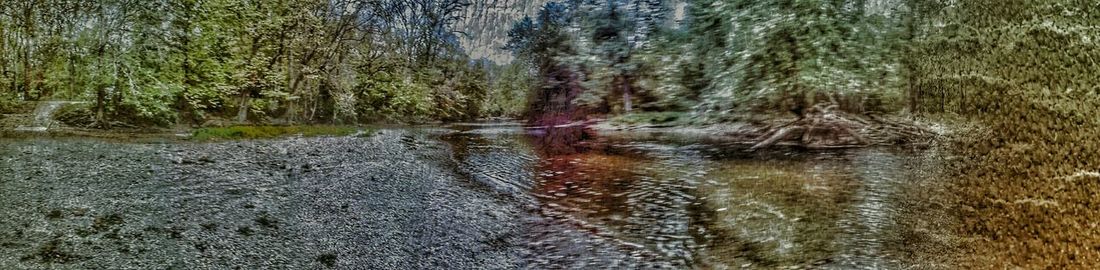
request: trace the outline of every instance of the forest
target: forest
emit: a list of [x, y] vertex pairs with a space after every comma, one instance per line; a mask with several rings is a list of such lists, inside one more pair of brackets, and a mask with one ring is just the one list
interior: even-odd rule
[[116, 124], [135, 126], [165, 126], [175, 124], [198, 124], [218, 118], [239, 122], [355, 123], [371, 121], [431, 119], [453, 120], [475, 118], [484, 115], [513, 115], [518, 112], [511, 93], [489, 93], [490, 89], [516, 90], [519, 72], [491, 63], [468, 58], [458, 46], [455, 25], [469, 1], [329, 1], [307, 0], [275, 1], [205, 1], [201, 0], [139, 1], [61, 1], [15, 0], [0, 5], [0, 71], [4, 101], [49, 100], [85, 100], [92, 104], [73, 119], [92, 127], [110, 127]]
[[[530, 17], [517, 18], [504, 49], [516, 59], [507, 63], [470, 58], [458, 42], [463, 33], [455, 27], [471, 4], [469, 0], [363, 1], [57, 1], [10, 1], [0, 11], [1, 92], [8, 107], [19, 101], [50, 100], [82, 100], [92, 104], [69, 118], [86, 126], [200, 124], [213, 118], [236, 122], [360, 123], [393, 120], [465, 120], [496, 116], [530, 116], [548, 108], [578, 107], [583, 115], [663, 111], [687, 112], [706, 121], [728, 121], [746, 113], [799, 113], [819, 102], [830, 102], [849, 112], [956, 111], [961, 95], [933, 89], [946, 77], [929, 74], [936, 68], [928, 56], [945, 55], [938, 43], [956, 36], [966, 8], [936, 1], [551, 1]], [[551, 92], [564, 94], [567, 98], [552, 102]]]
[[[957, 128], [945, 142], [962, 159], [952, 166], [960, 234], [975, 240], [969, 252], [1006, 266], [1043, 267], [1096, 266], [1100, 235], [1071, 232], [1095, 231], [1100, 213], [1093, 198], [1100, 182], [1094, 169], [1100, 166], [1100, 75], [1100, 2], [1081, 0], [585, 0], [525, 1], [539, 6], [533, 14], [519, 14], [508, 24], [504, 44], [494, 49], [508, 61], [471, 56], [461, 43], [471, 35], [457, 25], [472, 18], [467, 10], [480, 0], [0, 0], [0, 112], [11, 113], [34, 101], [65, 100], [85, 102], [58, 113], [68, 125], [99, 129], [242, 124], [345, 124], [455, 122], [500, 118], [520, 119], [537, 125], [631, 116], [683, 125], [699, 125], [768, 119], [815, 119], [825, 111], [863, 118], [905, 122], [933, 122]], [[791, 130], [778, 127], [770, 132], [781, 138]]]
[[[90, 126], [196, 124], [217, 118], [240, 122], [361, 123], [392, 120], [467, 120], [497, 116], [518, 117], [569, 110], [572, 118], [635, 112], [683, 112], [705, 121], [730, 121], [749, 114], [802, 114], [817, 103], [829, 103], [851, 113], [923, 113], [979, 114], [974, 104], [983, 91], [973, 89], [1012, 80], [1022, 87], [1078, 90], [1082, 94], [1096, 90], [1084, 70], [1096, 64], [1088, 50], [1091, 6], [1073, 1], [1012, 1], [999, 4], [929, 0], [794, 0], [774, 1], [576, 0], [547, 2], [533, 15], [516, 19], [501, 50], [515, 59], [505, 63], [467, 56], [459, 41], [464, 34], [455, 24], [466, 18], [470, 0], [321, 1], [317, 0], [257, 1], [177, 0], [155, 1], [8, 1], [0, 9], [0, 91], [6, 108], [22, 101], [78, 100], [92, 103], [78, 118]], [[1013, 57], [1009, 52], [1042, 57]]]

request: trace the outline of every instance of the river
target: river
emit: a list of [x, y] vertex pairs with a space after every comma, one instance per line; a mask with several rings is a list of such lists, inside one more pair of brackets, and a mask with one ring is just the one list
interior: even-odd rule
[[745, 147], [707, 138], [648, 132], [598, 135], [581, 127], [538, 129], [507, 123], [459, 124], [433, 128], [390, 128], [367, 137], [360, 136], [197, 143], [168, 139], [133, 142], [73, 138], [33, 139], [0, 139], [0, 235], [0, 269], [46, 268], [79, 269], [97, 268], [268, 269], [334, 268], [439, 269], [950, 269], [949, 252], [953, 244], [943, 198], [943, 155], [933, 149], [872, 148], [820, 151], [785, 148], [748, 152]]

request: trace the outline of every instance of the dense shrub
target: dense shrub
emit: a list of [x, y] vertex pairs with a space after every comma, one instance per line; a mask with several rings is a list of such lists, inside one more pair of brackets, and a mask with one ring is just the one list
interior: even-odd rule
[[[208, 128], [195, 129], [192, 133], [192, 139], [198, 141], [245, 139], [268, 139], [291, 135], [299, 135], [308, 137], [317, 136], [347, 136], [363, 130], [355, 127], [345, 126], [232, 126], [230, 127]], [[370, 134], [370, 131], [363, 131], [363, 134]]]

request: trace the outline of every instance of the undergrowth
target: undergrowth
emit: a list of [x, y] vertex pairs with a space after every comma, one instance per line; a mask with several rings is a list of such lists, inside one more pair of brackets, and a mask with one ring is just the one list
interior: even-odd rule
[[300, 135], [305, 137], [326, 136], [346, 136], [355, 134], [361, 131], [363, 135], [368, 135], [374, 133], [370, 130], [366, 130], [357, 127], [347, 126], [317, 125], [319, 126], [241, 126], [219, 127], [204, 128], [193, 130], [191, 139], [197, 141], [228, 140], [255, 139], [267, 139], [295, 135]]

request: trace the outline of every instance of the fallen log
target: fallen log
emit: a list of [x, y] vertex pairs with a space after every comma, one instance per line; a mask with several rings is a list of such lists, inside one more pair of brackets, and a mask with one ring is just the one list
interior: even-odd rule
[[766, 139], [758, 143], [750, 148], [749, 151], [753, 151], [757, 150], [761, 148], [769, 147], [773, 145], [777, 142], [784, 138], [797, 129], [801, 130], [801, 127], [784, 127], [773, 133], [768, 139]]
[[808, 110], [802, 118], [780, 125], [765, 129], [762, 136], [758, 137], [757, 142], [747, 151], [754, 151], [776, 145], [780, 143], [797, 145], [811, 149], [829, 149], [863, 147], [875, 145], [889, 145], [914, 141], [924, 138], [934, 138], [934, 133], [922, 127], [890, 120], [875, 116], [850, 114], [839, 111], [835, 105], [820, 104]]

